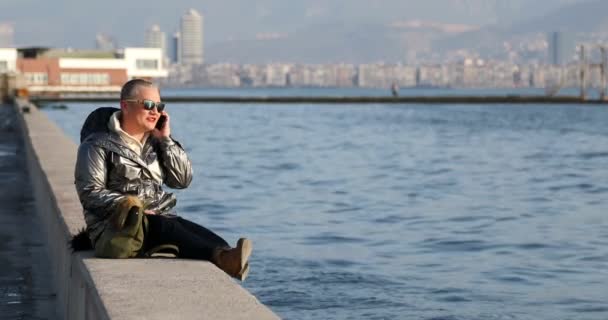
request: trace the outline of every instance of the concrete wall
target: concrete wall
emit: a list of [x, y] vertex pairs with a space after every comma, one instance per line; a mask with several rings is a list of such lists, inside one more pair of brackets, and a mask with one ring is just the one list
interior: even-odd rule
[[28, 171], [34, 193], [37, 212], [45, 228], [57, 294], [57, 314], [66, 319], [279, 319], [275, 314], [215, 266], [205, 261], [173, 259], [138, 259], [118, 260], [94, 258], [91, 252], [73, 254], [68, 248], [68, 240], [85, 225], [80, 204], [75, 191], [73, 174], [77, 147], [54, 123], [27, 101], [17, 99], [15, 106], [18, 110], [19, 121], [25, 144]]

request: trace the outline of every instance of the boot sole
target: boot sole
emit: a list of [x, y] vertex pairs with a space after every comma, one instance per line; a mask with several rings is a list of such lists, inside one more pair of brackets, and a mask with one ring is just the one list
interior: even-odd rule
[[241, 281], [244, 281], [248, 275], [249, 271], [249, 265], [250, 264], [246, 263], [243, 269], [237, 274], [236, 278]]
[[240, 267], [241, 271], [240, 270], [239, 275], [245, 271], [245, 268], [249, 272], [248, 260], [252, 252], [252, 241], [248, 239], [244, 238], [240, 238], [237, 242], [237, 247], [240, 251], [241, 255]]

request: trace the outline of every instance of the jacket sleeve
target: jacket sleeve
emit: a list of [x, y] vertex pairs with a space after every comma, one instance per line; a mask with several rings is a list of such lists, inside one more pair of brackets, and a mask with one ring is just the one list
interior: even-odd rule
[[168, 137], [165, 138], [159, 139], [159, 148], [160, 150], [159, 155], [164, 174], [163, 182], [170, 188], [180, 189], [187, 188], [190, 184], [192, 180], [192, 165], [186, 153], [179, 143]]
[[75, 172], [75, 183], [77, 192], [81, 203], [84, 209], [102, 218], [110, 212], [118, 202], [124, 198], [124, 194], [108, 190], [106, 186], [107, 171], [108, 171], [106, 159], [107, 153], [102, 149], [85, 142], [81, 144], [78, 150]]

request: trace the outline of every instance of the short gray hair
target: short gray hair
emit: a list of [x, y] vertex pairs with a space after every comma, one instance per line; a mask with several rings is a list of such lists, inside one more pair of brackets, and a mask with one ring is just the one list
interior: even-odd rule
[[147, 80], [143, 79], [132, 79], [124, 84], [121, 90], [120, 98], [121, 100], [137, 98], [139, 87], [153, 88], [157, 88], [153, 83]]

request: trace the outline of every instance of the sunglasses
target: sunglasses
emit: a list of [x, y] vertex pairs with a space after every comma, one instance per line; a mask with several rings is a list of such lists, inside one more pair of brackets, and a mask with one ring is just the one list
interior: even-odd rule
[[123, 101], [129, 102], [142, 103], [145, 110], [152, 110], [155, 106], [158, 112], [162, 112], [165, 108], [165, 103], [161, 102], [153, 102], [155, 101], [145, 99], [145, 100], [130, 99], [126, 99]]

